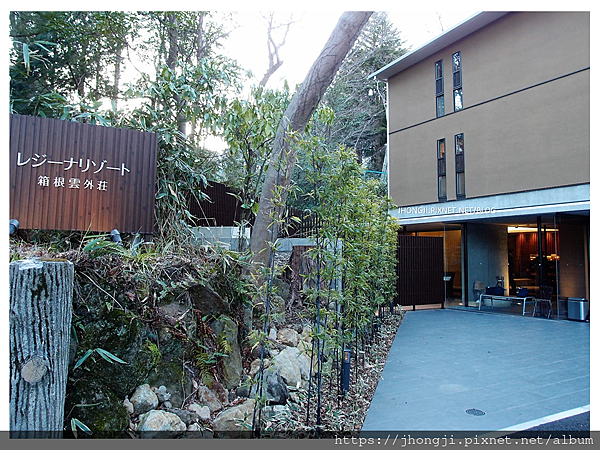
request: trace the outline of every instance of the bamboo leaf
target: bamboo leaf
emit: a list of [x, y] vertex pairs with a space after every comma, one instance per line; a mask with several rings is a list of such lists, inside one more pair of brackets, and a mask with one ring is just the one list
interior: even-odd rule
[[96, 352], [102, 357], [106, 360], [111, 363], [114, 361], [123, 364], [127, 364], [127, 362], [126, 362], [109, 352], [101, 348], [95, 348]]
[[85, 353], [83, 357], [80, 358], [77, 362], [74, 367], [74, 371], [76, 369], [83, 364], [83, 363], [93, 352], [92, 348]]
[[75, 418], [71, 418], [71, 429], [75, 437], [77, 438], [77, 428], [78, 428], [87, 434], [91, 436], [92, 432], [89, 427], [79, 420]]

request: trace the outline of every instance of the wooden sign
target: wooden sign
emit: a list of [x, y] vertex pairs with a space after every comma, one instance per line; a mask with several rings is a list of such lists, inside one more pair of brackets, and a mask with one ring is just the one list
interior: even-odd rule
[[116, 229], [122, 232], [151, 234], [153, 229], [156, 174], [157, 135], [133, 130], [112, 128], [46, 118], [10, 115], [10, 218], [18, 220], [22, 229], [78, 230], [83, 231], [106, 232]]

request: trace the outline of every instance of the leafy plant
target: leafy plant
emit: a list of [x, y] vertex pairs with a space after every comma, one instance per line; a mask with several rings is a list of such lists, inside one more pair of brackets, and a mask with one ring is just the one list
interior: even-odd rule
[[128, 364], [126, 362], [109, 352], [101, 348], [91, 349], [87, 350], [85, 354], [77, 361], [73, 369], [75, 370], [79, 367], [94, 353], [96, 353], [104, 359], [110, 363], [116, 362], [122, 364]]
[[91, 436], [92, 432], [88, 426], [76, 418], [72, 418], [71, 421], [71, 431], [72, 431], [75, 438], [79, 437], [78, 436], [77, 434], [79, 429], [86, 433], [87, 434]]

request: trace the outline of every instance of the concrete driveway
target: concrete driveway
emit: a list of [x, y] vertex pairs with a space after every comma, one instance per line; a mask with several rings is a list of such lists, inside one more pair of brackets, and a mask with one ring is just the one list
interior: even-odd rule
[[534, 426], [589, 411], [590, 397], [590, 323], [445, 309], [437, 310], [410, 311], [406, 313], [391, 349], [379, 383], [361, 431], [484, 431], [524, 430]]

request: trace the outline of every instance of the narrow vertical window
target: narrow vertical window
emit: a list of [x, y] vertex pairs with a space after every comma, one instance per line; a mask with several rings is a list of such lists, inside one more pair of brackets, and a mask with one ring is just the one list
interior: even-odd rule
[[446, 174], [446, 160], [445, 143], [445, 139], [441, 139], [437, 141], [437, 163], [438, 185], [438, 201], [447, 201]]
[[464, 134], [461, 133], [455, 136], [455, 162], [456, 184], [456, 195], [457, 199], [462, 199], [466, 197], [465, 182], [465, 175], [464, 152]]
[[440, 60], [435, 63], [435, 77], [436, 99], [436, 117], [440, 117], [444, 115], [445, 111], [444, 98], [444, 92], [443, 69], [443, 60]]
[[463, 109], [463, 100], [462, 79], [461, 56], [460, 50], [452, 55], [452, 62], [453, 84], [454, 111], [458, 111]]

